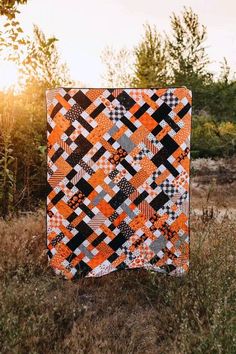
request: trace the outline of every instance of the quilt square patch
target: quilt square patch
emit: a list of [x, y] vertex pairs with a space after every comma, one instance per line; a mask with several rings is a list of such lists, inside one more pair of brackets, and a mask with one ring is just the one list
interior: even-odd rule
[[172, 275], [182, 275], [188, 271], [189, 263], [189, 183], [191, 114], [192, 92], [185, 87], [175, 88], [124, 89], [68, 88], [61, 87], [46, 91], [47, 119], [48, 126], [47, 137], [48, 192], [47, 197], [47, 238], [48, 260], [56, 274], [61, 274], [69, 280], [84, 277], [97, 277], [122, 269], [142, 268]]

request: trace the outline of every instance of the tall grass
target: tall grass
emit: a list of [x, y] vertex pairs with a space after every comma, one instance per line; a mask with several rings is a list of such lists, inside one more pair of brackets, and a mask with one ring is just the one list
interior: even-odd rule
[[0, 226], [2, 254], [0, 260], [0, 275], [2, 285], [0, 295], [1, 311], [0, 324], [1, 336], [0, 343], [1, 353], [90, 353], [94, 354], [107, 353], [149, 353], [213, 353], [232, 354], [236, 352], [236, 272], [235, 267], [236, 253], [235, 242], [236, 221], [227, 219], [220, 222], [213, 218], [206, 222], [200, 217], [191, 217], [191, 265], [189, 274], [182, 278], [173, 278], [140, 270], [131, 270], [116, 272], [100, 278], [86, 278], [76, 282], [66, 281], [55, 275], [48, 266], [45, 251], [45, 220], [44, 211], [8, 221], [1, 221]]
[[13, 166], [15, 160], [11, 153], [13, 152], [12, 145], [13, 147], [12, 138], [13, 122], [11, 118], [11, 113], [7, 105], [3, 114], [0, 114], [0, 182], [1, 186], [0, 191], [0, 215], [6, 218], [9, 214], [14, 203], [14, 192], [15, 182], [14, 169], [15, 165]]

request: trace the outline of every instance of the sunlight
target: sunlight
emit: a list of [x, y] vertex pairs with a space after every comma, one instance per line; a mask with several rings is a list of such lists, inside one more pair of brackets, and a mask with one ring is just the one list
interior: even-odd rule
[[1, 60], [0, 61], [0, 90], [6, 90], [10, 88], [10, 87], [17, 86], [18, 82], [18, 72], [17, 65], [14, 63]]

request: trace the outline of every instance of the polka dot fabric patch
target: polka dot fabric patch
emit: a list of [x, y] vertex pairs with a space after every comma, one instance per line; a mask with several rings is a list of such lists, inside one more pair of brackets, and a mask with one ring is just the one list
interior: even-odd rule
[[178, 276], [187, 272], [189, 265], [189, 186], [191, 109], [192, 99], [191, 91], [184, 87], [176, 88], [125, 89], [61, 88], [46, 91], [47, 119], [48, 124], [47, 137], [47, 165], [48, 169], [47, 180], [48, 187], [47, 198], [47, 238], [48, 260], [55, 273], [63, 275], [67, 279], [79, 279], [83, 277], [99, 277], [118, 270], [141, 268]]

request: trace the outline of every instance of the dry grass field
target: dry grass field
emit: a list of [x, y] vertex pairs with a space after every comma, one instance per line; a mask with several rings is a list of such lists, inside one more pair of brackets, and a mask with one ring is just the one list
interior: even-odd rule
[[1, 314], [0, 319], [0, 353], [39, 354], [57, 353], [80, 354], [122, 354], [207, 353], [236, 354], [236, 250], [235, 183], [232, 173], [229, 181], [221, 181], [214, 172], [200, 173], [205, 167], [194, 165], [191, 192], [191, 261], [189, 274], [181, 278], [175, 278], [142, 270], [130, 270], [115, 272], [100, 278], [86, 278], [76, 282], [67, 281], [55, 275], [47, 263], [45, 252], [45, 216], [42, 210], [35, 214], [24, 215], [8, 221], [0, 221], [1, 246], [0, 271], [1, 282], [0, 299]]

